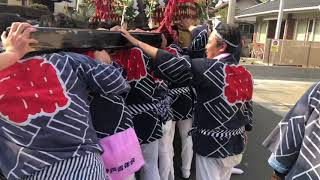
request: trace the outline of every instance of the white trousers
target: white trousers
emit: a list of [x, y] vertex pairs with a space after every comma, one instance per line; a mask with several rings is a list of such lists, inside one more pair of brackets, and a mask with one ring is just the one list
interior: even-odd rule
[[204, 157], [197, 154], [196, 155], [196, 180], [230, 180], [232, 169], [232, 168], [241, 163], [242, 158], [242, 154], [237, 155], [228, 157], [226, 158], [214, 158]]
[[132, 175], [124, 179], [125, 180], [136, 180], [135, 175], [135, 174]]
[[182, 161], [182, 168], [181, 166], [182, 176], [185, 178], [189, 178], [193, 155], [193, 146], [192, 137], [188, 135], [189, 132], [192, 128], [192, 119], [186, 119], [188, 120], [177, 121], [177, 123], [181, 139], [182, 147], [181, 155]]
[[144, 157], [145, 165], [142, 167], [140, 175], [140, 180], [160, 180], [159, 170], [158, 165], [158, 160], [159, 140], [157, 140], [153, 142], [148, 144], [142, 144], [141, 146], [143, 157]]
[[159, 141], [159, 165], [160, 179], [163, 180], [174, 180], [174, 173], [173, 158], [172, 153], [173, 147], [172, 142], [173, 144], [173, 140], [174, 134], [173, 136], [174, 131], [172, 132], [173, 122], [173, 121], [169, 120], [171, 121], [167, 121], [165, 125], [163, 127], [163, 136]]
[[190, 172], [193, 154], [192, 143], [192, 137], [188, 136], [188, 132], [192, 129], [192, 119], [187, 119], [187, 120], [167, 122], [164, 128], [164, 137], [160, 140], [159, 153], [159, 167], [161, 180], [174, 180], [174, 171], [173, 158], [174, 154], [173, 143], [175, 131], [175, 127], [177, 123], [181, 139], [182, 147], [181, 157], [182, 159], [182, 168], [181, 166], [182, 176], [187, 179], [190, 175]]

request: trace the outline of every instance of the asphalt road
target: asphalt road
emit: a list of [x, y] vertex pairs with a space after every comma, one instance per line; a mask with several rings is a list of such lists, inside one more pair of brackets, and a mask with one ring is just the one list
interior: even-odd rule
[[259, 105], [255, 104], [254, 109], [254, 118], [255, 122], [253, 131], [249, 135], [249, 143], [246, 151], [244, 155], [244, 159], [239, 167], [245, 171], [245, 173], [241, 175], [236, 176], [232, 176], [231, 180], [270, 180], [271, 175], [272, 171], [269, 167], [267, 163], [270, 153], [267, 149], [263, 148], [261, 144], [268, 135], [282, 118], [281, 116]]

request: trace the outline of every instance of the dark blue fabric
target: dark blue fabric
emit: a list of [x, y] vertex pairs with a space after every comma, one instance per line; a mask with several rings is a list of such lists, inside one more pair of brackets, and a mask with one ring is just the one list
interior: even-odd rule
[[305, 93], [298, 101], [295, 105], [279, 123], [275, 129], [271, 133], [264, 142], [263, 145], [272, 152], [269, 162], [270, 166], [275, 170], [283, 174], [286, 174], [285, 180], [297, 179], [301, 180], [308, 179], [319, 179], [320, 168], [319, 170], [320, 156], [319, 150], [320, 142], [320, 129], [319, 120], [320, 104], [319, 106], [320, 98], [320, 82], [317, 82], [311, 87]]
[[[249, 124], [252, 124], [252, 105], [251, 96], [249, 101], [240, 101], [232, 104], [224, 95], [224, 89], [228, 85], [224, 83], [228, 75], [225, 71], [225, 67], [238, 67], [238, 63], [233, 57], [229, 55], [219, 60], [202, 58], [198, 59], [192, 59], [188, 56], [175, 56], [163, 50], [158, 50], [157, 56], [155, 64], [156, 70], [156, 75], [177, 85], [184, 87], [190, 85], [196, 90], [196, 100], [194, 116], [194, 129], [192, 134], [194, 151], [200, 155], [218, 158], [222, 158], [233, 155], [240, 154], [244, 149], [244, 138], [242, 133], [231, 137], [211, 137], [211, 131], [235, 131], [239, 132], [239, 129]], [[248, 78], [253, 80], [249, 72], [247, 74]], [[253, 85], [251, 80], [251, 89]]]
[[206, 50], [205, 48], [208, 42], [209, 34], [209, 29], [207, 25], [201, 25], [199, 26], [198, 26], [191, 31], [192, 39], [192, 41], [190, 47], [188, 47], [186, 55], [189, 55], [191, 59], [198, 58], [205, 58], [206, 56]]
[[[90, 111], [92, 118], [93, 125], [96, 131], [97, 131], [97, 135], [99, 139], [104, 138], [123, 131], [129, 128], [133, 128], [132, 116], [129, 111], [125, 102], [125, 99], [128, 93], [126, 92], [120, 95], [104, 95], [93, 93], [91, 94], [90, 105]], [[122, 67], [113, 61], [112, 65], [117, 68], [124, 78], [126, 78], [126, 73]]]
[[[33, 174], [37, 171], [58, 161], [77, 156], [82, 156], [91, 153], [101, 153], [102, 151], [98, 143], [96, 132], [93, 128], [89, 111], [88, 91], [107, 96], [112, 95], [118, 95], [128, 91], [129, 86], [118, 70], [112, 66], [98, 63], [86, 56], [73, 53], [58, 53], [54, 54], [49, 54], [29, 59], [23, 60], [23, 64], [31, 60], [37, 61], [38, 60], [53, 67], [56, 72], [69, 104], [53, 113], [49, 114], [43, 113], [38, 114], [27, 120], [28, 124], [20, 125], [9, 123], [10, 119], [0, 113], [0, 168], [9, 179], [25, 178], [28, 174]], [[30, 69], [30, 73], [39, 73]], [[11, 88], [16, 88], [15, 85], [9, 84], [7, 86], [15, 86]], [[42, 87], [41, 91], [49, 90]], [[43, 78], [39, 76], [39, 81]]]
[[97, 133], [98, 138], [103, 138], [128, 129], [129, 128], [133, 127], [132, 117], [127, 108], [123, 96], [111, 95], [107, 96], [103, 95], [95, 95], [90, 104], [90, 111], [92, 118], [93, 125]]
[[[153, 76], [153, 72], [152, 70], [153, 64], [150, 58], [143, 53], [143, 60], [146, 68], [147, 76], [135, 81], [130, 82], [131, 89], [129, 93], [126, 98], [126, 102], [128, 106], [133, 105], [141, 105], [151, 103], [157, 104], [160, 102], [168, 102], [166, 101], [162, 101], [168, 98], [168, 90], [167, 86], [164, 82], [160, 80], [156, 80]], [[158, 110], [153, 110], [141, 113], [133, 116], [134, 127], [138, 137], [141, 144], [147, 144], [159, 139], [163, 136], [162, 131], [162, 124], [170, 118], [170, 106], [166, 110], [164, 108], [160, 115]], [[166, 107], [166, 105], [162, 106]]]
[[[193, 99], [194, 95], [192, 94], [191, 87], [187, 86], [182, 88], [176, 87], [175, 88], [176, 84], [168, 82], [169, 86], [171, 90], [171, 94], [173, 94], [173, 98], [172, 109], [174, 117], [173, 120], [175, 121], [184, 120], [192, 118], [194, 98]], [[175, 44], [171, 44], [169, 47], [174, 49], [179, 53], [176, 55], [180, 56], [185, 55], [189, 55], [191, 59], [192, 58], [202, 58], [206, 57], [205, 48], [206, 45], [208, 41], [208, 27], [205, 25], [201, 25], [192, 30], [191, 34], [192, 36], [192, 40], [190, 45], [187, 49], [183, 50], [179, 46]], [[180, 91], [185, 91], [181, 94]]]

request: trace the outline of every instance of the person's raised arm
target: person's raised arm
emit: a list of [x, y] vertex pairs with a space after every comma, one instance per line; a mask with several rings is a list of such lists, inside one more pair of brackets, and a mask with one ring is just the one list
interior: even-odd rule
[[0, 71], [14, 64], [19, 60], [27, 53], [31, 50], [30, 45], [32, 43], [36, 43], [38, 42], [34, 39], [30, 38], [30, 33], [34, 32], [37, 30], [30, 25], [31, 24], [25, 23], [13, 23], [9, 32], [7, 36], [5, 31], [4, 33], [3, 31], [1, 38], [3, 46], [5, 50], [3, 53], [0, 53]]
[[156, 76], [164, 80], [165, 80], [169, 81], [178, 86], [183, 86], [190, 85], [192, 78], [191, 60], [189, 56], [176, 56], [164, 50], [159, 49], [142, 42], [131, 36], [127, 30], [121, 29], [120, 31], [122, 32], [123, 36], [127, 38], [132, 44], [138, 47], [143, 50], [146, 54], [152, 58], [154, 67], [155, 75]]
[[142, 42], [130, 35], [128, 31], [122, 28], [121, 27], [120, 31], [125, 38], [134, 45], [140, 48], [141, 49], [149, 56], [154, 60], [156, 59], [157, 53], [159, 49], [143, 42]]

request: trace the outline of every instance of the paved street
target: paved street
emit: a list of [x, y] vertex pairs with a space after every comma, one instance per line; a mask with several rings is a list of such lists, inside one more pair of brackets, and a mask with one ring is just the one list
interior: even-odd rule
[[254, 99], [254, 121], [255, 119], [254, 129], [249, 135], [249, 144], [242, 163], [239, 167], [243, 169], [246, 172], [242, 175], [238, 176], [233, 176], [231, 180], [269, 180], [272, 172], [267, 163], [267, 160], [270, 154], [270, 152], [260, 145], [266, 137], [273, 129], [289, 109], [294, 106], [296, 102], [301, 96], [314, 82], [287, 81], [273, 80], [255, 80]]

